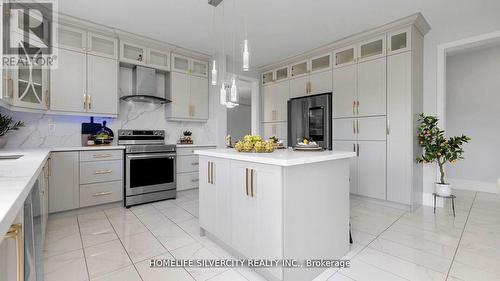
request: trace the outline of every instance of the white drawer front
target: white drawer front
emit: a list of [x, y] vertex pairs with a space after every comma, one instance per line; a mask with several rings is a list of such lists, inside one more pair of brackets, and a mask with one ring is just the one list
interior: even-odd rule
[[92, 161], [107, 160], [119, 160], [123, 159], [123, 150], [96, 150], [94, 151], [81, 151], [80, 154], [80, 162]]
[[178, 191], [195, 188], [198, 188], [199, 184], [199, 176], [198, 172], [192, 172], [194, 173], [189, 173], [177, 174], [177, 189]]
[[193, 155], [189, 156], [178, 156], [176, 161], [177, 167], [177, 173], [197, 172], [198, 171], [199, 163], [199, 157], [196, 155]]
[[88, 162], [80, 163], [80, 184], [84, 184], [93, 183], [123, 180], [123, 160], [114, 160], [112, 161], [108, 161]]
[[80, 207], [84, 207], [96, 205], [113, 202], [119, 201], [123, 199], [123, 181], [113, 181], [115, 182], [98, 183], [92, 184], [80, 185]]
[[195, 150], [213, 149], [217, 148], [213, 146], [197, 146], [195, 147], [188, 147], [176, 148], [176, 152], [177, 156], [189, 155], [193, 155]]

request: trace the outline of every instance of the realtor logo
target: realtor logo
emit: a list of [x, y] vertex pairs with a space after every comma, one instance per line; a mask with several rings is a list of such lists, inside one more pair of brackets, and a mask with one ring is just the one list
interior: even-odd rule
[[12, 67], [19, 68], [28, 67], [30, 68], [35, 67], [40, 68], [53, 67], [56, 61], [57, 56], [54, 52], [56, 43], [56, 26], [57, 22], [55, 19], [56, 14], [55, 10], [56, 4], [55, 0], [9, 1], [4, 0], [2, 4], [2, 25], [3, 39], [2, 66], [7, 68]]

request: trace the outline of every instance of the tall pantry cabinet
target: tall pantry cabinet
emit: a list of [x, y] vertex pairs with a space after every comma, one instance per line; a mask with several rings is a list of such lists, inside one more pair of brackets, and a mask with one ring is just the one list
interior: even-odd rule
[[[390, 32], [384, 37], [361, 43], [334, 53], [335, 64], [333, 73], [334, 89], [334, 150], [352, 150], [358, 156], [351, 160], [351, 193], [409, 205], [420, 204], [422, 196], [422, 170], [415, 160], [420, 151], [415, 134], [418, 116], [423, 110], [422, 76], [423, 34], [413, 26]], [[346, 49], [352, 58], [346, 60]], [[371, 51], [365, 49], [369, 44]], [[383, 41], [375, 44], [376, 40]]]
[[273, 135], [285, 140], [287, 128], [286, 101], [291, 98], [332, 91], [333, 100], [333, 150], [344, 151], [354, 151], [357, 155], [350, 160], [350, 192], [354, 194], [398, 203], [413, 207], [422, 203], [422, 167], [416, 163], [416, 158], [421, 152], [416, 135], [419, 114], [423, 112], [423, 40], [430, 27], [421, 14], [415, 14], [397, 21], [361, 34], [354, 35], [286, 61], [287, 65], [280, 63], [265, 67], [261, 76], [263, 101], [262, 108], [263, 133], [266, 138]]

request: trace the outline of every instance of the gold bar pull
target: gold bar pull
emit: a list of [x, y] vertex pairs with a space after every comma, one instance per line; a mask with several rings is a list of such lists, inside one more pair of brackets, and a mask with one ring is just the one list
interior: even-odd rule
[[92, 96], [90, 95], [88, 95], [88, 108], [89, 110], [92, 109]]
[[353, 101], [352, 109], [353, 115], [355, 114], [356, 102], [357, 101]]
[[359, 157], [360, 154], [359, 143], [357, 145], [357, 156]]
[[356, 122], [357, 134], [361, 133], [360, 132], [359, 119], [357, 119]]
[[95, 154], [94, 153], [93, 158], [107, 158], [112, 156], [112, 154]]
[[353, 143], [353, 152], [356, 152], [356, 144]]
[[249, 170], [250, 169], [246, 168], [246, 181], [245, 179], [246, 186], [245, 184], [246, 191], [246, 195], [249, 196], [249, 190], [248, 186], [249, 178]]
[[210, 161], [208, 161], [207, 164], [207, 179], [209, 184], [211, 183], [210, 178], [210, 173], [211, 175], [210, 170]]
[[93, 173], [95, 174], [108, 174], [112, 173], [112, 170], [110, 169], [106, 169], [102, 170], [98, 170]]
[[389, 119], [387, 119], [387, 123], [386, 130], [387, 135], [391, 134], [390, 133], [390, 123]]
[[356, 134], [356, 124], [355, 120], [352, 121], [353, 127], [353, 134]]
[[254, 188], [254, 169], [250, 169], [251, 176], [250, 177], [250, 185], [251, 193], [251, 197], [255, 197]]
[[212, 174], [212, 184], [216, 184], [216, 180], [215, 175], [216, 175], [215, 170], [215, 163], [213, 162], [211, 162], [212, 168], [211, 170]]
[[112, 192], [110, 191], [106, 191], [108, 192], [102, 192], [94, 194], [93, 197], [103, 196], [112, 194]]
[[199, 165], [199, 162], [192, 162], [192, 164], [191, 162], [192, 166], [196, 166]]
[[24, 279], [24, 258], [23, 254], [24, 252], [22, 240], [22, 224], [18, 223], [20, 224], [15, 224], [11, 225], [7, 233], [6, 232], [5, 238], [10, 238], [15, 239], [16, 249], [16, 258], [17, 262], [16, 267], [16, 280], [19, 281], [23, 281]]
[[83, 107], [86, 111], [87, 107], [87, 95], [85, 94], [83, 94]]
[[361, 102], [357, 101], [357, 107], [356, 105], [357, 109], [357, 113], [359, 116], [360, 109], [359, 111], [360, 103]]

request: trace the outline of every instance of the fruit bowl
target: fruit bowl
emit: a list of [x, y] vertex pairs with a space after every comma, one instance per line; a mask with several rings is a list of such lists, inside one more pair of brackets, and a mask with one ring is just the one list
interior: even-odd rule
[[247, 152], [266, 153], [270, 153], [274, 151], [275, 150], [275, 146], [273, 142], [271, 141], [264, 141], [260, 136], [256, 135], [246, 135], [243, 140], [237, 142], [234, 146], [235, 150], [239, 152]]

